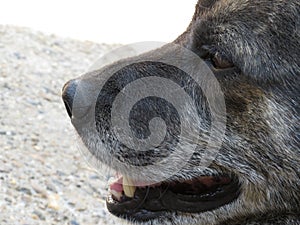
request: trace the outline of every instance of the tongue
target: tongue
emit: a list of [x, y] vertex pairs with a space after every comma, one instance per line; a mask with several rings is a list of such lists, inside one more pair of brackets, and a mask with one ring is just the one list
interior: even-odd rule
[[122, 186], [123, 182], [123, 177], [120, 177], [119, 179], [114, 182], [115, 183], [110, 184], [110, 190], [112, 190], [118, 192], [122, 192], [123, 190], [123, 184]]

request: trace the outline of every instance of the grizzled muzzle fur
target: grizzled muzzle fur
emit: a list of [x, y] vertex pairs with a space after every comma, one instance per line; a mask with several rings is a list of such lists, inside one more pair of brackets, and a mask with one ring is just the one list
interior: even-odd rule
[[235, 225], [274, 224], [293, 225], [300, 224], [300, 131], [299, 122], [300, 106], [299, 72], [300, 4], [297, 0], [286, 1], [280, 0], [199, 0], [192, 21], [186, 31], [173, 42], [142, 54], [130, 55], [100, 68], [89, 72], [67, 83], [63, 88], [63, 99], [68, 113], [87, 154], [94, 161], [96, 166], [102, 163], [115, 170], [119, 176], [110, 185], [110, 193], [107, 199], [107, 207], [112, 214], [130, 221], [145, 224], [190, 224]]

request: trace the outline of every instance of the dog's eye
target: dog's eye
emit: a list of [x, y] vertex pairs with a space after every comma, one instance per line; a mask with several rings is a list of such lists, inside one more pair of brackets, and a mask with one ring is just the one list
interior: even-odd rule
[[225, 69], [234, 67], [234, 64], [225, 57], [219, 53], [217, 51], [211, 58], [213, 64], [215, 68], [220, 69]]
[[225, 69], [234, 67], [234, 64], [222, 54], [217, 51], [214, 49], [208, 46], [202, 46], [199, 52], [198, 53], [199, 55], [202, 59], [211, 61], [212, 65], [217, 69]]

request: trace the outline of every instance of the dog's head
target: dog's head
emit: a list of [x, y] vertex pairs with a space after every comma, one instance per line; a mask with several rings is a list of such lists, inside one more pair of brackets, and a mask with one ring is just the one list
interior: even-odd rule
[[108, 210], [120, 217], [135, 221], [152, 222], [167, 224], [215, 224], [226, 221], [237, 220], [273, 213], [282, 214], [295, 211], [300, 208], [299, 179], [300, 174], [299, 125], [299, 17], [300, 3], [296, 0], [287, 2], [279, 0], [271, 1], [263, 1], [199, 0], [193, 19], [186, 32], [173, 42], [138, 56], [124, 59], [88, 73], [77, 79], [69, 81], [63, 88], [63, 99], [72, 122], [93, 160], [104, 163], [121, 174], [115, 182], [110, 185], [111, 193], [107, 201]]

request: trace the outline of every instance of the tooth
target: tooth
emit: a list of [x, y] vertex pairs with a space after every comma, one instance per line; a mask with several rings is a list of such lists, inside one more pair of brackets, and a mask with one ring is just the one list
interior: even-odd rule
[[133, 181], [128, 177], [124, 176], [123, 177], [123, 189], [126, 196], [130, 198], [133, 198], [136, 190], [136, 188]]
[[122, 193], [112, 190], [110, 190], [110, 192], [119, 202], [121, 200], [122, 194]]

